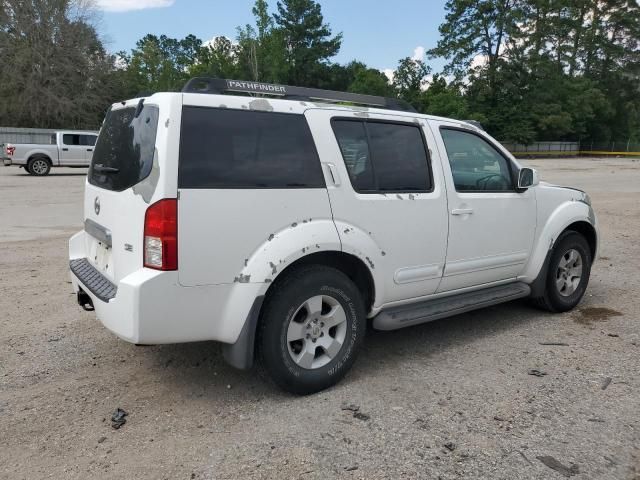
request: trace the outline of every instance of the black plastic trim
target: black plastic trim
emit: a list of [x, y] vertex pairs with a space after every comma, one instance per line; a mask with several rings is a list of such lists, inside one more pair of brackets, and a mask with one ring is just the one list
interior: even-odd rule
[[227, 93], [251, 95], [269, 95], [284, 99], [332, 103], [351, 103], [361, 105], [366, 105], [378, 108], [413, 112], [417, 111], [410, 104], [402, 100], [393, 98], [354, 93], [327, 90], [294, 86], [272, 84], [261, 82], [204, 77], [196, 77], [189, 80], [182, 89], [182, 93], [219, 94]]
[[264, 296], [258, 296], [254, 301], [237, 341], [233, 344], [223, 344], [223, 357], [228, 364], [240, 370], [247, 370], [251, 368], [254, 362], [255, 340], [257, 325], [261, 308], [264, 300]]
[[71, 271], [78, 279], [84, 287], [102, 301], [107, 302], [116, 297], [117, 291], [117, 286], [101, 274], [86, 258], [82, 258], [69, 261]]

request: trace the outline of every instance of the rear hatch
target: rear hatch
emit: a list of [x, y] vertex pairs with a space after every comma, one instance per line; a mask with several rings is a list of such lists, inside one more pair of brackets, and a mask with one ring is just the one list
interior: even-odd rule
[[135, 100], [116, 105], [108, 112], [97, 140], [87, 179], [84, 202], [86, 241], [85, 251], [88, 259], [100, 272], [116, 284], [124, 277], [141, 268], [143, 263], [143, 234], [145, 213], [158, 181], [156, 137], [159, 113], [159, 107], [140, 100]]

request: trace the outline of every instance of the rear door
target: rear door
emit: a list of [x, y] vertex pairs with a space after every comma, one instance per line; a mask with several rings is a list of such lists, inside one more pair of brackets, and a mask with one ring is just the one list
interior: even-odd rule
[[81, 135], [81, 144], [85, 147], [84, 154], [84, 162], [86, 166], [89, 166], [91, 162], [97, 138], [97, 135], [89, 134]]
[[438, 287], [444, 267], [448, 222], [442, 170], [438, 162], [432, 162], [430, 153], [434, 140], [424, 121], [399, 115], [311, 109], [306, 112], [324, 166], [331, 171], [333, 182], [328, 188], [334, 218], [344, 249], [358, 255], [358, 244], [365, 252], [369, 265], [383, 280], [384, 292], [376, 292], [376, 305], [432, 294]]
[[60, 149], [59, 160], [60, 165], [65, 166], [83, 166], [86, 162], [86, 158], [85, 158], [87, 146], [83, 145], [84, 135], [77, 133], [61, 133], [61, 143], [59, 146]]

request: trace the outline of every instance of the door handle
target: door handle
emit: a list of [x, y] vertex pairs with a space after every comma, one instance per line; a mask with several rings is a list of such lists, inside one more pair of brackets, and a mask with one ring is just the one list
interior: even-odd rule
[[62, 148], [62, 151], [67, 151], [70, 149], [66, 148]]
[[92, 149], [87, 149], [88, 152], [92, 152], [94, 150]]
[[329, 170], [329, 172], [332, 178], [333, 183], [335, 186], [339, 186], [341, 182], [340, 181], [340, 177], [338, 173], [337, 169], [335, 165], [331, 163], [326, 164]]
[[462, 208], [460, 209], [453, 209], [451, 212], [452, 215], [462, 215], [471, 214], [473, 213], [473, 209], [469, 208]]

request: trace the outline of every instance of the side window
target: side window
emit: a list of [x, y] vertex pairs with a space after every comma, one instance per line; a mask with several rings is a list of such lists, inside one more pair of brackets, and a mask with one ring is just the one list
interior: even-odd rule
[[90, 146], [95, 146], [96, 140], [97, 137], [93, 135], [81, 135], [80, 137], [81, 145]]
[[359, 192], [402, 192], [427, 191], [432, 188], [427, 154], [420, 128], [413, 125], [372, 121], [333, 120], [332, 125], [354, 189]]
[[455, 186], [457, 191], [512, 191], [514, 187], [508, 162], [490, 143], [475, 134], [452, 129], [442, 128], [441, 133], [446, 148]]
[[326, 187], [320, 164], [306, 119], [302, 115], [184, 106], [182, 117], [179, 168], [179, 187], [184, 188], [315, 188]]
[[338, 141], [341, 152], [349, 174], [352, 185], [356, 191], [375, 191], [376, 187], [365, 126], [363, 122], [357, 121], [334, 121], [333, 126], [334, 132]]
[[81, 135], [71, 134], [64, 134], [63, 137], [63, 142], [65, 145], [74, 146], [81, 145], [80, 139]]

